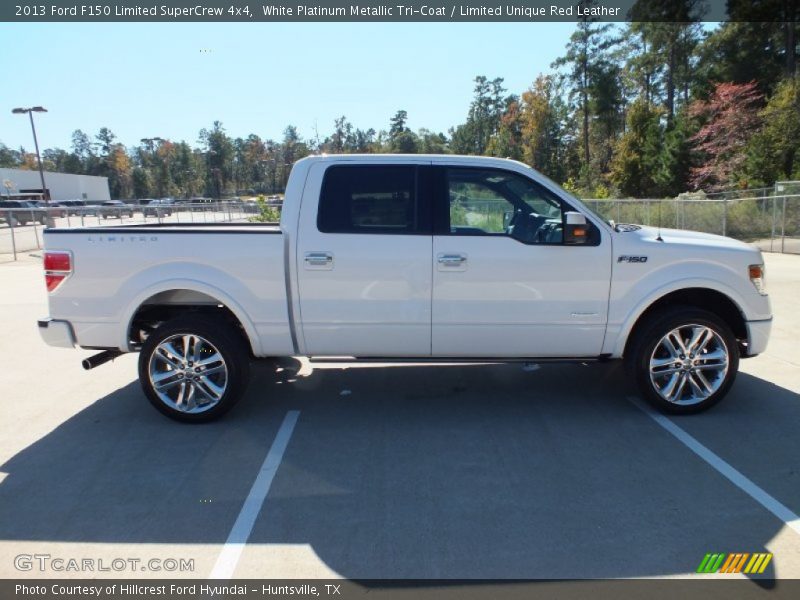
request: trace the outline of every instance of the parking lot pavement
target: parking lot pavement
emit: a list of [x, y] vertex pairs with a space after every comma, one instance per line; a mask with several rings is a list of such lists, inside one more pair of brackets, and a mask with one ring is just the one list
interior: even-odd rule
[[[78, 363], [86, 353], [49, 348], [39, 341], [34, 320], [47, 313], [39, 264], [29, 259], [0, 267], [3, 372], [0, 423], [0, 577], [187, 576], [400, 578], [691, 577], [706, 552], [772, 552], [766, 577], [800, 578], [800, 533], [753, 496], [663, 428], [635, 400], [635, 391], [619, 365], [543, 365], [532, 371], [517, 365], [314, 365], [292, 359], [256, 364], [250, 389], [240, 405], [221, 422], [191, 427], [168, 421], [146, 403], [135, 380], [135, 356], [126, 356], [88, 373]], [[767, 255], [768, 284], [776, 317], [771, 345], [765, 355], [745, 361], [730, 396], [708, 413], [668, 420], [791, 514], [800, 514], [800, 352], [800, 317], [794, 309], [800, 289], [800, 256]], [[17, 571], [14, 557], [37, 553], [59, 558], [120, 559], [193, 559], [194, 571], [170, 572], [126, 568], [118, 572]], [[275, 451], [291, 410], [300, 412], [279, 453]], [[235, 545], [237, 529], [248, 542], [242, 550]]]

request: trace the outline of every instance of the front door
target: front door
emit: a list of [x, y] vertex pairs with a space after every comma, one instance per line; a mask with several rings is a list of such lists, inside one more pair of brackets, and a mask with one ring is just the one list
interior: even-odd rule
[[441, 168], [438, 203], [448, 208], [437, 211], [439, 218], [433, 240], [433, 277], [432, 354], [439, 357], [553, 357], [596, 356], [600, 354], [606, 326], [611, 266], [610, 240], [608, 234], [591, 224], [588, 244], [570, 246], [564, 243], [564, 213], [573, 209], [566, 202], [523, 174], [497, 169], [457, 167]]

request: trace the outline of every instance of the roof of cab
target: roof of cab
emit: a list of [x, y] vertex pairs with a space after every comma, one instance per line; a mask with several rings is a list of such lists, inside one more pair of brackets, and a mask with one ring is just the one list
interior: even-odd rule
[[378, 162], [382, 163], [397, 162], [412, 162], [416, 163], [427, 162], [451, 164], [480, 165], [502, 167], [515, 166], [530, 169], [528, 165], [511, 159], [494, 157], [465, 155], [435, 154], [322, 154], [305, 157], [302, 161], [315, 162]]

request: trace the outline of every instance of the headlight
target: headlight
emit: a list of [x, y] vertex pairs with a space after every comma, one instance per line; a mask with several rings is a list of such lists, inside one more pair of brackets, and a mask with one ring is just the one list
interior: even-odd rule
[[765, 268], [763, 264], [759, 264], [757, 265], [751, 265], [748, 267], [750, 280], [761, 295], [767, 295], [765, 284]]

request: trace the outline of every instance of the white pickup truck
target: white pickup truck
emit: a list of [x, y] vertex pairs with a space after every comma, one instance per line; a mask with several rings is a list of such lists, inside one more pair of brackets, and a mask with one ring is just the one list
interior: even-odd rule
[[519, 162], [481, 157], [437, 156], [346, 155], [308, 157], [293, 166], [279, 224], [149, 225], [47, 229], [44, 261], [51, 316], [38, 322], [42, 337], [50, 345], [101, 350], [83, 363], [89, 369], [126, 352], [139, 352], [139, 377], [147, 398], [165, 415], [184, 421], [207, 421], [228, 411], [246, 390], [251, 358], [291, 356], [332, 357], [389, 361], [577, 361], [627, 359], [643, 396], [666, 412], [693, 413], [719, 402], [733, 383], [740, 359], [764, 351], [771, 327], [771, 308], [765, 289], [763, 258], [756, 248], [725, 237], [692, 232], [607, 223], [551, 181]]

